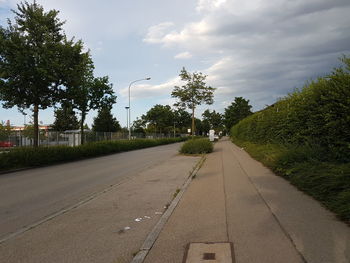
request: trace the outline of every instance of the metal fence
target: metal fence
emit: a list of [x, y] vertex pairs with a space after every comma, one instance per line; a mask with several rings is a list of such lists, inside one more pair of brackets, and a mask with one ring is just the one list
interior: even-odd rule
[[[39, 137], [39, 145], [44, 146], [54, 146], [61, 145], [72, 146], [76, 146], [80, 145], [81, 139], [81, 133], [77, 131], [68, 131], [64, 132], [50, 131], [41, 131]], [[129, 134], [126, 132], [100, 132], [84, 131], [84, 141], [87, 142], [107, 141], [124, 140], [128, 139]], [[11, 132], [7, 139], [1, 141], [9, 142], [12, 145], [18, 147], [28, 146], [32, 146], [34, 141], [33, 136], [29, 137], [25, 136], [22, 131], [14, 131], [16, 132]], [[135, 133], [131, 133], [131, 139], [142, 138], [147, 138], [151, 139], [156, 138], [169, 138], [174, 137], [173, 133], [166, 134], [154, 133], [149, 134]], [[177, 134], [176, 136], [182, 136]]]

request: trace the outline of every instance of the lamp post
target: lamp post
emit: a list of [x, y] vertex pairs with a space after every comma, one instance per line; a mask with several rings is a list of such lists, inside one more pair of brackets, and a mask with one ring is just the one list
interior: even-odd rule
[[128, 95], [128, 100], [129, 104], [128, 105], [129, 115], [128, 124], [129, 135], [128, 137], [130, 141], [131, 138], [131, 124], [130, 126], [131, 121], [131, 117], [130, 110], [131, 112], [130, 103], [130, 89], [132, 84], [136, 82], [145, 80], [149, 80], [152, 78], [148, 77], [146, 78], [140, 79], [133, 81], [129, 84]]
[[128, 111], [129, 107], [127, 106], [125, 107], [126, 111], [126, 118], [127, 126], [127, 130], [129, 130], [129, 124], [128, 115]]

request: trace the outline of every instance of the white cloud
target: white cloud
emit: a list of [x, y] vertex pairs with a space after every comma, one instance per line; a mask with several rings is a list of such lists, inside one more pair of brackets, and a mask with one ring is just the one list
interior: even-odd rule
[[190, 52], [186, 51], [187, 52], [182, 52], [177, 54], [177, 55], [174, 56], [175, 59], [188, 59], [192, 58], [192, 54]]
[[[135, 85], [131, 87], [131, 98], [134, 99], [140, 99], [154, 97], [158, 97], [171, 94], [171, 92], [174, 87], [174, 86], [181, 85], [181, 81], [179, 77], [175, 77], [161, 84], [155, 85], [147, 84], [143, 84]], [[124, 97], [128, 97], [128, 88], [125, 88], [120, 90], [120, 94]]]
[[[184, 49], [190, 54], [195, 53], [197, 57], [208, 62], [202, 71], [208, 75], [207, 82], [217, 88], [216, 95], [216, 100], [219, 106], [229, 99], [233, 100], [236, 96], [247, 97], [255, 106], [255, 110], [273, 102], [276, 98], [291, 91], [296, 87], [301, 87], [306, 81], [330, 71], [337, 62], [337, 58], [342, 54], [349, 54], [350, 32], [350, 2], [346, 0], [326, 1], [328, 0], [292, 1], [270, 0], [272, 1], [252, 0], [246, 1], [234, 0], [220, 1], [198, 0], [196, 9], [203, 14], [200, 19], [188, 23], [178, 30], [172, 29], [178, 25], [173, 25], [171, 30], [164, 30], [158, 34], [154, 43], [170, 49]], [[183, 52], [176, 56], [186, 56]]]
[[171, 22], [162, 22], [162, 23], [150, 27], [146, 36], [143, 41], [149, 43], [161, 43], [166, 31], [167, 30], [175, 25]]

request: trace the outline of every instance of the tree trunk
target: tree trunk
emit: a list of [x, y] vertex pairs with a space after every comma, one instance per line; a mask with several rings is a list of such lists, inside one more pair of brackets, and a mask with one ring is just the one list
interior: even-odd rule
[[38, 115], [39, 109], [38, 105], [34, 105], [33, 115], [34, 121], [34, 145], [32, 146], [37, 147], [38, 147], [39, 143], [39, 130]]
[[83, 145], [85, 142], [84, 131], [84, 127], [85, 115], [86, 115], [85, 111], [82, 111], [81, 116], [80, 128], [81, 134], [81, 144]]
[[195, 109], [196, 108], [192, 107], [192, 137], [194, 137], [195, 133], [195, 120], [194, 115]]

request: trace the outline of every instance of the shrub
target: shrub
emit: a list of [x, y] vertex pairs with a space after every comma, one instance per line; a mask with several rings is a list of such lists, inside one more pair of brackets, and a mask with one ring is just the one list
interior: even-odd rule
[[40, 147], [36, 148], [30, 147], [26, 147], [14, 149], [7, 153], [0, 154], [0, 171], [4, 171], [12, 169], [37, 166], [47, 165], [61, 162], [65, 162], [94, 157], [103, 155], [144, 148], [167, 144], [174, 143], [186, 140], [186, 138], [165, 138], [163, 139], [139, 139], [133, 140], [105, 141], [86, 144], [74, 147], [64, 146]]
[[183, 144], [181, 148], [180, 147], [180, 152], [184, 154], [200, 154], [209, 153], [213, 151], [213, 145], [209, 140], [208, 138], [203, 138], [199, 139], [193, 139], [189, 140]]
[[341, 60], [345, 63], [345, 67], [336, 69], [329, 75], [307, 84], [302, 90], [298, 90], [263, 110], [255, 113], [240, 122], [231, 129], [231, 136], [244, 140], [260, 144], [270, 143], [299, 146], [303, 147], [306, 146], [312, 149], [318, 149], [322, 151], [313, 151], [321, 157], [326, 157], [337, 161], [346, 162], [350, 162], [350, 105], [349, 101], [350, 97], [350, 58], [345, 57]]

